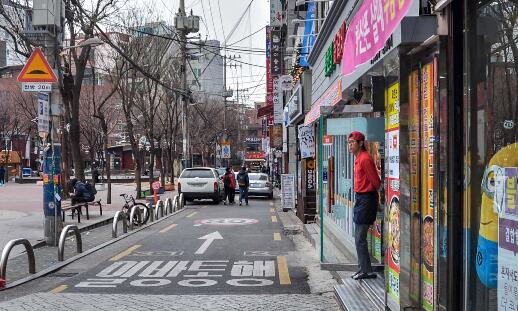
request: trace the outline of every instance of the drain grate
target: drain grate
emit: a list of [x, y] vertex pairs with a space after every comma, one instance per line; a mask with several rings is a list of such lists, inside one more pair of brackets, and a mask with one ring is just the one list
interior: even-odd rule
[[66, 278], [75, 276], [79, 274], [80, 273], [70, 272], [56, 272], [58, 273], [54, 273], [47, 276], [50, 277], [55, 277]]

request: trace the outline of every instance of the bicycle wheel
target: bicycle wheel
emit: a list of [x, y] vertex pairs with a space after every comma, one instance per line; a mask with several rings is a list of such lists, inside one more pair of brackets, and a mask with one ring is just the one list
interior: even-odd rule
[[136, 206], [140, 209], [141, 215], [141, 222], [139, 222], [137, 213], [134, 215], [132, 220], [134, 225], [138, 225], [139, 226], [144, 224], [148, 221], [150, 212], [148, 208], [145, 204], [141, 203], [136, 203], [132, 206]]

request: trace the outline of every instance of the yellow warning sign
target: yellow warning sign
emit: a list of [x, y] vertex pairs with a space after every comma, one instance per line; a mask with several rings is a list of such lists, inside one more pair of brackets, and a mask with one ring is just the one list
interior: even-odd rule
[[57, 77], [50, 66], [40, 48], [35, 48], [31, 55], [29, 59], [18, 76], [17, 81], [20, 82], [47, 82], [51, 83], [57, 81]]

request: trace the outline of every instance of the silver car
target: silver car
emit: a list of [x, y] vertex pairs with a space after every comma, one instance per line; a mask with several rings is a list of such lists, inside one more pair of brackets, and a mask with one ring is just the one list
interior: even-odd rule
[[250, 183], [248, 191], [248, 195], [255, 196], [265, 196], [269, 198], [269, 199], [273, 199], [273, 186], [269, 179], [267, 174], [263, 173], [249, 173], [249, 181]]

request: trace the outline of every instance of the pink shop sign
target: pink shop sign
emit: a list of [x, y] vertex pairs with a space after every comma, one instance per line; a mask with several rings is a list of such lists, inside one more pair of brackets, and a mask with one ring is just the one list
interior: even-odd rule
[[347, 75], [353, 73], [356, 67], [372, 59], [384, 46], [386, 41], [391, 35], [404, 17], [408, 12], [413, 0], [365, 0], [349, 25], [344, 45], [342, 61], [342, 74]]

